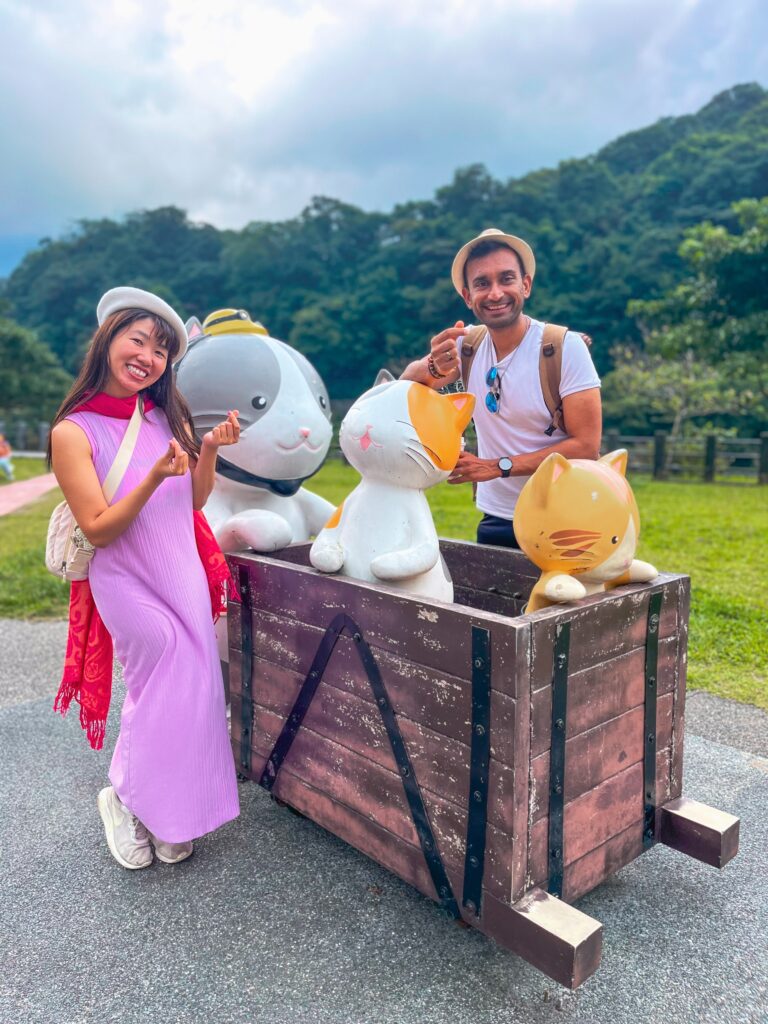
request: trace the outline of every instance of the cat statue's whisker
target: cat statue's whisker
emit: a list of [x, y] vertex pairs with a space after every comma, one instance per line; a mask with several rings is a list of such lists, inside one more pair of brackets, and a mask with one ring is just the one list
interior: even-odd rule
[[[440, 461], [440, 456], [436, 450], [425, 444], [423, 440], [416, 435], [409, 435], [408, 440], [416, 442], [423, 451], [428, 453], [432, 461], [435, 465], [438, 465]], [[410, 426], [410, 423], [405, 425]]]
[[406, 444], [404, 450], [413, 454], [421, 459], [425, 466], [430, 468], [434, 468], [435, 464], [434, 460], [429, 457], [422, 448], [412, 444]]
[[429, 470], [415, 457], [419, 453], [414, 454], [412, 449], [408, 448], [410, 449], [405, 450], [403, 454], [414, 462], [422, 473], [426, 476], [430, 475], [429, 474]]

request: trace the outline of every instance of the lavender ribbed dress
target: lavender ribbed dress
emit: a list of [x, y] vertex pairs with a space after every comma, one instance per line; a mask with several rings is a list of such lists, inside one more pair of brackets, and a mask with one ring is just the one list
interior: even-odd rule
[[[95, 552], [88, 575], [95, 604], [114, 641], [116, 655], [123, 668], [127, 691], [122, 712], [120, 731], [110, 769], [110, 779], [120, 799], [157, 837], [168, 842], [186, 842], [210, 831], [239, 815], [236, 775], [228, 734], [223, 686], [206, 577], [196, 549], [193, 524], [191, 476], [164, 479], [130, 527], [116, 540]], [[133, 489], [165, 451], [172, 435], [163, 410], [154, 407], [142, 422], [134, 452], [113, 503]], [[88, 411], [66, 417], [81, 427], [89, 439], [99, 481], [104, 481], [129, 422]]]

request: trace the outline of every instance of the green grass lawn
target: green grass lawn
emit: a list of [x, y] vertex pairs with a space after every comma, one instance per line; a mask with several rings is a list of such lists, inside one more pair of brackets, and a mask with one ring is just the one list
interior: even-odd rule
[[[16, 482], [32, 478], [48, 471], [43, 460], [38, 458], [18, 458], [12, 456], [15, 481]], [[6, 485], [11, 482], [4, 475], [0, 474], [0, 486]]]
[[[641, 510], [642, 532], [638, 555], [664, 571], [687, 573], [692, 577], [692, 592], [688, 672], [689, 686], [768, 709], [768, 605], [765, 582], [768, 577], [768, 489], [753, 486], [662, 483], [640, 478], [631, 481]], [[65, 616], [69, 589], [47, 573], [43, 563], [47, 519], [61, 496], [57, 490], [22, 511], [0, 518], [0, 616], [30, 618]], [[439, 535], [473, 540], [477, 518], [469, 487], [442, 485], [427, 492]], [[359, 477], [353, 470], [336, 461], [327, 463], [309, 486], [337, 505], [355, 485]]]

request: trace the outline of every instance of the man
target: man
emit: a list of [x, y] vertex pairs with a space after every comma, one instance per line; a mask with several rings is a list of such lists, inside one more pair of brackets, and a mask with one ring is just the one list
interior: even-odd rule
[[[483, 516], [477, 531], [477, 542], [518, 548], [513, 525], [515, 503], [527, 479], [548, 455], [556, 451], [569, 458], [597, 459], [601, 436], [600, 381], [582, 336], [569, 331], [564, 338], [559, 392], [562, 400], [563, 425], [552, 429], [553, 420], [544, 399], [539, 366], [544, 324], [524, 314], [525, 301], [529, 298], [535, 271], [535, 256], [526, 241], [496, 229], [487, 229], [460, 249], [452, 265], [452, 281], [478, 323], [487, 329], [475, 332], [479, 337], [464, 389], [477, 396], [474, 418], [478, 442], [478, 456], [464, 451], [448, 482], [454, 484], [469, 482], [477, 484], [476, 503]], [[470, 330], [460, 321], [432, 338], [429, 356], [410, 364], [402, 376], [438, 389], [461, 379], [461, 340]]]

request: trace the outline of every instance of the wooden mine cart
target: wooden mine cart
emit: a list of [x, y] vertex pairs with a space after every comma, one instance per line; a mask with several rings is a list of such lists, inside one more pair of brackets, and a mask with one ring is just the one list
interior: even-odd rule
[[437, 901], [446, 911], [495, 939], [565, 986], [576, 987], [596, 970], [601, 956], [602, 925], [569, 905], [658, 841], [720, 868], [737, 853], [739, 820], [681, 796], [689, 579], [664, 573], [652, 584], [628, 586], [572, 604], [521, 615], [538, 571], [517, 551], [444, 540], [440, 547], [455, 584], [455, 604], [426, 600], [384, 587], [317, 573], [308, 564], [308, 543], [268, 555], [230, 556], [243, 601], [229, 606], [230, 674], [233, 749], [239, 771]]

